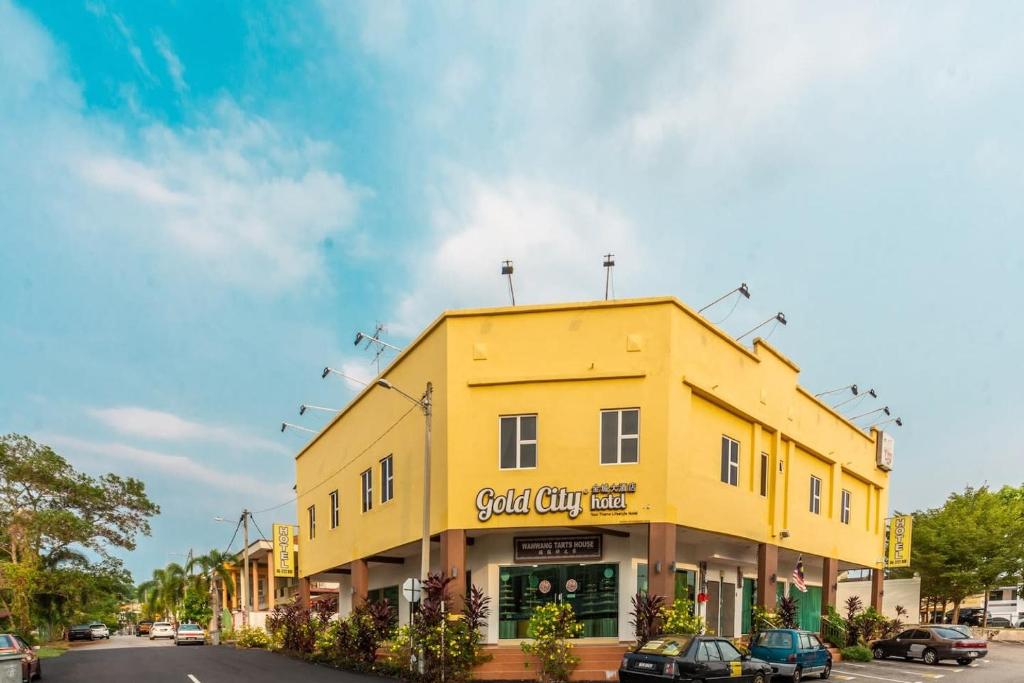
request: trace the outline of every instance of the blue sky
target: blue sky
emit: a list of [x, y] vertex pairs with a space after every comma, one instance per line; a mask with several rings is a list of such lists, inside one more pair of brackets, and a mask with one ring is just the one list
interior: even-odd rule
[[[224, 547], [233, 528], [210, 520], [288, 501], [301, 434], [277, 431], [282, 418], [317, 427], [322, 418], [296, 415], [299, 402], [341, 406], [354, 388], [318, 375], [329, 364], [366, 378], [372, 358], [351, 345], [353, 332], [385, 321], [390, 341], [401, 344], [444, 308], [506, 303], [499, 262], [514, 258], [520, 302], [599, 298], [603, 294], [602, 253], [617, 253], [616, 296], [674, 294], [698, 307], [745, 280], [754, 293], [722, 325], [737, 334], [781, 309], [790, 320], [771, 340], [803, 367], [802, 384], [816, 391], [853, 382], [877, 388], [880, 398], [907, 422], [898, 432], [892, 503], [902, 510], [934, 505], [965, 483], [1022, 483], [1024, 430], [1019, 416], [1024, 324], [1017, 299], [1024, 280], [1022, 133], [1024, 11], [1017, 4], [719, 3], [369, 3], [35, 2], [0, 1], [0, 429], [31, 434], [90, 472], [117, 471], [144, 478], [164, 512], [127, 562], [138, 578], [190, 548]], [[296, 514], [286, 506], [257, 516], [263, 530]]]

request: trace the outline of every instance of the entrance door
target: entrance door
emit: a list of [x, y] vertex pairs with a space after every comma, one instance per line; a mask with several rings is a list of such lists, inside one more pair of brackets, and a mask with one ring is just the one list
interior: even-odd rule
[[614, 564], [595, 564], [585, 565], [574, 564], [570, 565], [542, 565], [535, 567], [513, 566], [499, 568], [499, 639], [526, 638], [529, 618], [537, 606], [553, 602], [566, 602], [570, 604], [578, 621], [583, 625], [582, 637], [618, 637], [618, 566]]
[[727, 637], [735, 637], [735, 584], [724, 582], [720, 584], [716, 581], [708, 581], [707, 628], [717, 635]]
[[744, 577], [743, 581], [741, 619], [741, 632], [748, 635], [752, 630], [752, 614], [755, 601], [756, 591], [756, 580]]

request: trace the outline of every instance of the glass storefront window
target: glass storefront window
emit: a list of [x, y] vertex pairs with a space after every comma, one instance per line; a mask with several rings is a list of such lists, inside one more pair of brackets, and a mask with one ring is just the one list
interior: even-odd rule
[[567, 565], [505, 566], [499, 568], [499, 639], [525, 638], [529, 619], [534, 607], [551, 602], [566, 602], [572, 605], [576, 617], [583, 625], [583, 637], [618, 637], [618, 566], [614, 564], [565, 564]]
[[[675, 598], [686, 597], [696, 609], [696, 572], [693, 570], [677, 569], [675, 577]], [[643, 594], [646, 594], [648, 590], [648, 566], [645, 562], [637, 565], [637, 581], [638, 591]]]

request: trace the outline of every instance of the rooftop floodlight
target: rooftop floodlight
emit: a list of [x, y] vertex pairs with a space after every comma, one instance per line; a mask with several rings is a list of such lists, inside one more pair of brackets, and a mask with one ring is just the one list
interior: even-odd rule
[[281, 422], [281, 432], [285, 432], [285, 430], [289, 428], [315, 434], [317, 431], [305, 427], [285, 422]]
[[299, 410], [300, 416], [305, 414], [306, 410], [315, 410], [325, 412], [335, 413], [339, 412], [339, 409], [335, 409], [318, 406], [314, 405], [306, 404], [301, 404]]
[[514, 271], [513, 262], [510, 260], [506, 260], [502, 262], [501, 274], [508, 277], [508, 281], [509, 293], [512, 306], [515, 306], [515, 300], [512, 276]]
[[846, 386], [822, 392], [814, 395], [818, 398], [835, 393], [838, 393], [849, 389], [855, 397], [858, 395], [858, 388], [857, 384], [852, 384]]
[[353, 345], [358, 346], [364, 339], [367, 343], [367, 349], [371, 345], [377, 345], [380, 347], [386, 347], [398, 352], [402, 352], [401, 348], [393, 345], [381, 340], [378, 336], [373, 336], [366, 333], [358, 332], [357, 331]]
[[738, 292], [739, 294], [748, 299], [750, 298], [750, 293], [746, 283], [741, 283], [741, 285], [735, 288], [698, 310], [699, 314], [732, 295]]
[[355, 336], [354, 345], [358, 346], [362, 340], [363, 340], [364, 336], [362, 332], [357, 332]]
[[862, 392], [857, 396], [848, 398], [845, 400], [838, 403], [832, 406], [834, 410], [853, 401], [859, 399], [864, 399], [865, 397], [876, 398], [878, 397], [876, 390], [874, 388], [870, 388], [867, 392]]
[[888, 420], [886, 420], [870, 425], [869, 429], [873, 429], [886, 424], [891, 423], [895, 423], [897, 427], [902, 427], [903, 425], [902, 419], [900, 417], [896, 417]]
[[[356, 378], [330, 367], [325, 367], [322, 373], [322, 378], [325, 379], [330, 374], [334, 374], [351, 381], [364, 386], [368, 386], [368, 383], [362, 380]], [[316, 408], [313, 406], [307, 406], [310, 408]]]
[[848, 418], [851, 422], [852, 421], [880, 412], [883, 412], [887, 416], [891, 415], [890, 409], [888, 406], [884, 406], [884, 407], [873, 410], [859, 415]]
[[787, 324], [786, 318], [783, 312], [778, 312], [777, 314], [760, 323], [753, 328], [736, 338], [736, 342], [774, 320], [783, 325]]

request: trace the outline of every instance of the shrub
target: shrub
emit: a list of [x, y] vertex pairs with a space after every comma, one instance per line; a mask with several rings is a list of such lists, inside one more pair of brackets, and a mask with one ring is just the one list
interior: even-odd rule
[[378, 648], [392, 633], [396, 619], [395, 612], [386, 599], [379, 602], [367, 602], [354, 609], [347, 619], [331, 626], [328, 630], [333, 639], [330, 654], [341, 663], [352, 661], [368, 664], [375, 662]]
[[675, 599], [671, 606], [662, 608], [660, 612], [663, 632], [675, 634], [696, 634], [704, 632], [705, 628], [704, 620], [694, 613], [693, 604], [690, 600], [684, 597]]
[[854, 646], [858, 644], [860, 631], [859, 624], [856, 619], [857, 615], [863, 607], [863, 603], [860, 597], [853, 595], [848, 598], [845, 603], [846, 612], [846, 616], [843, 622], [847, 629], [847, 646]]
[[528, 622], [527, 635], [533, 641], [520, 643], [522, 650], [527, 654], [535, 656], [539, 661], [539, 678], [541, 683], [562, 682], [567, 681], [580, 660], [571, 653], [572, 644], [570, 640], [579, 636], [583, 630], [583, 625], [577, 621], [571, 605], [567, 603], [548, 603], [536, 607]]
[[632, 598], [631, 625], [633, 626], [637, 649], [646, 642], [662, 632], [661, 623], [661, 612], [664, 606], [664, 596], [638, 592]]
[[844, 660], [863, 662], [870, 661], [873, 659], [872, 651], [863, 645], [847, 646], [841, 650], [841, 655]]
[[274, 646], [306, 656], [313, 655], [316, 651], [318, 638], [322, 632], [326, 630], [332, 618], [336, 613], [336, 603], [332, 601], [319, 601], [311, 608], [305, 608], [296, 602], [286, 606], [279, 606], [266, 618], [267, 629], [272, 637]]
[[859, 642], [865, 642], [877, 639], [882, 636], [889, 621], [872, 607], [869, 607], [863, 612], [854, 617], [854, 621], [857, 627], [859, 635]]
[[269, 647], [271, 640], [269, 635], [263, 628], [245, 626], [237, 631], [236, 643], [238, 647], [263, 649]]
[[752, 611], [752, 636], [764, 630], [778, 628], [781, 624], [778, 614], [773, 610], [769, 610], [755, 604]]
[[792, 629], [797, 627], [799, 603], [795, 597], [784, 597], [778, 601], [778, 606], [777, 613], [781, 627]]
[[227, 628], [220, 631], [220, 636], [221, 642], [232, 642], [236, 640], [237, 636], [236, 632], [231, 628]]

